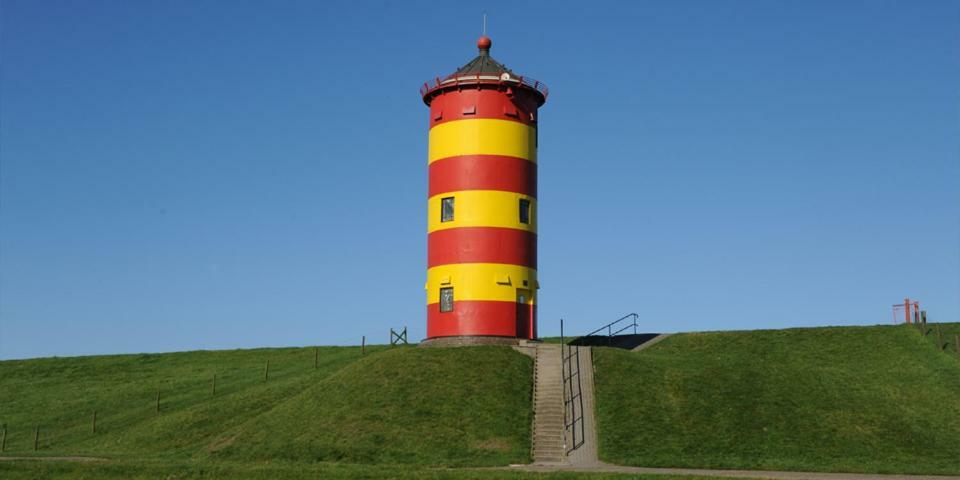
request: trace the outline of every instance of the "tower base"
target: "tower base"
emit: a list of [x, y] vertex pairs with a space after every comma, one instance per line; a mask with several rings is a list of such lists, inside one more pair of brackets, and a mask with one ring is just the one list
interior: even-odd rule
[[512, 337], [484, 336], [450, 336], [446, 337], [437, 337], [423, 340], [417, 346], [429, 348], [434, 347], [448, 347], [481, 346], [485, 345], [512, 346], [524, 345], [533, 341], [525, 339]]

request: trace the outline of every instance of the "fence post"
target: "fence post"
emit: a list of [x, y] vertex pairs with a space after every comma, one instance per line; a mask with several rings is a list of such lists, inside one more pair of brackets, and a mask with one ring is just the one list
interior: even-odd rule
[[269, 359], [266, 361], [264, 373], [264, 382], [268, 381], [269, 375], [269, 369], [270, 363]]
[[4, 452], [5, 450], [6, 439], [7, 433], [7, 427], [4, 423], [2, 434], [2, 438], [0, 438], [0, 452]]
[[955, 344], [956, 348], [955, 350], [958, 357], [959, 359], [960, 357], [960, 334], [956, 334], [955, 337]]
[[98, 411], [94, 410], [93, 409], [92, 422], [92, 433], [96, 433], [97, 412]]
[[39, 434], [40, 428], [38, 424], [35, 429], [35, 431], [34, 451], [38, 451], [39, 441]]
[[363, 355], [365, 355], [365, 336], [362, 336], [361, 353]]
[[316, 346], [315, 348], [315, 353], [314, 366], [315, 370], [318, 369], [319, 355], [319, 350]]
[[214, 395], [215, 397], [216, 391], [217, 375], [218, 374], [214, 373], [212, 379], [212, 395]]
[[156, 413], [160, 413], [160, 390], [158, 387], [156, 397]]

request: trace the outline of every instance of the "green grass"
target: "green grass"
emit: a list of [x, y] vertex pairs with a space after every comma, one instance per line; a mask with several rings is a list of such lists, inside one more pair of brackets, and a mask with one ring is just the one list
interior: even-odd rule
[[960, 335], [960, 323], [928, 323], [925, 328], [920, 331], [924, 332], [927, 339], [946, 353], [954, 356], [955, 358], [960, 359], [960, 356], [957, 355], [957, 348], [956, 335]]
[[[298, 348], [183, 352], [179, 353], [32, 359], [0, 362], [0, 423], [8, 427], [7, 452], [27, 453], [32, 452], [35, 426], [41, 426], [40, 444], [44, 454], [163, 454], [177, 456], [188, 455], [224, 429], [266, 412], [278, 402], [295, 394], [361, 357], [359, 347], [325, 347], [319, 349], [319, 368], [314, 369], [314, 349]], [[98, 434], [91, 434], [92, 413], [96, 409]], [[264, 383], [263, 374], [267, 359], [270, 363], [270, 379]], [[161, 414], [156, 414], [156, 395], [159, 388], [161, 396]], [[216, 397], [210, 391], [214, 373], [218, 382]]]
[[688, 334], [675, 335], [642, 352], [595, 348], [597, 401], [601, 459], [624, 465], [893, 473], [960, 474], [960, 362], [931, 348], [930, 342], [910, 326], [884, 327], [852, 327]]
[[[224, 434], [222, 442], [233, 442], [216, 453], [217, 457], [235, 459], [307, 459], [313, 461], [344, 461], [352, 463], [396, 463], [437, 466], [497, 465], [530, 462], [532, 359], [505, 347], [472, 347], [449, 349], [394, 349], [351, 365], [277, 406], [274, 410]], [[288, 429], [281, 436], [272, 425], [285, 425]]]
[[311, 464], [276, 462], [264, 463], [196, 462], [145, 462], [117, 461], [94, 463], [16, 461], [12, 462], [0, 462], [0, 478], [7, 480], [89, 479], [104, 480], [121, 480], [171, 479], [182, 480], [207, 479], [263, 480], [324, 479], [433, 479], [478, 480], [565, 480], [569, 479], [610, 480], [711, 480], [713, 477], [701, 477], [666, 475], [637, 475], [575, 472], [535, 473], [511, 470], [497, 470], [441, 469], [404, 465], [362, 465], [338, 463], [323, 463]]
[[[358, 347], [321, 347], [318, 368], [314, 368], [314, 348], [269, 349], [0, 361], [0, 424], [8, 426], [6, 455], [33, 455], [34, 426], [40, 425], [40, 455], [85, 455], [134, 460], [198, 461], [223, 459], [249, 461], [284, 459], [293, 462], [329, 461], [484, 466], [529, 461], [532, 359], [505, 347], [435, 349], [368, 347], [363, 357]], [[93, 409], [98, 413], [98, 433], [90, 432]], [[155, 412], [157, 387], [161, 392], [161, 413]], [[270, 379], [263, 380], [264, 365], [270, 359]], [[217, 373], [217, 394], [211, 394], [211, 379]]]

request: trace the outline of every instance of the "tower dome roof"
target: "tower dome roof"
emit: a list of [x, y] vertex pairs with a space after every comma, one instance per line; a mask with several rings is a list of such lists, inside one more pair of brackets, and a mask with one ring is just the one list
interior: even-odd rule
[[463, 85], [490, 84], [497, 84], [517, 87], [532, 90], [540, 99], [539, 104], [544, 103], [548, 94], [546, 85], [533, 79], [517, 74], [490, 56], [492, 41], [488, 36], [481, 36], [476, 43], [480, 53], [469, 62], [451, 74], [444, 77], [438, 77], [431, 81], [425, 82], [419, 91], [425, 103], [429, 104], [435, 94], [447, 88], [458, 88]]
[[489, 52], [492, 45], [491, 39], [485, 36], [481, 36], [476, 43], [480, 53], [476, 57], [455, 72], [454, 75], [465, 75], [488, 74], [500, 76], [503, 72], [515, 76], [511, 70], [491, 57]]

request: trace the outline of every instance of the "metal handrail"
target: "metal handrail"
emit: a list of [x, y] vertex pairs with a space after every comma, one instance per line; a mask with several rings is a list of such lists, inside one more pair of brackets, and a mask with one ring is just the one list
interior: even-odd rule
[[[571, 443], [568, 449], [565, 441], [564, 445], [565, 451], [569, 452], [578, 448], [583, 445], [585, 438], [585, 428], [583, 416], [583, 406], [582, 387], [580, 379], [580, 346], [566, 345], [563, 329], [563, 321], [561, 318], [561, 355], [562, 373], [564, 385], [564, 433], [569, 429], [571, 436]], [[574, 393], [573, 377], [576, 377], [577, 387], [576, 393]], [[579, 441], [577, 435], [577, 423], [580, 427]], [[568, 421], [567, 409], [568, 405], [570, 409], [570, 417]], [[576, 373], [573, 369], [574, 361], [576, 366]], [[567, 352], [563, 352], [565, 347]], [[570, 353], [572, 348], [574, 353]]]
[[[605, 330], [607, 331], [608, 343], [612, 343], [613, 337], [618, 334], [631, 328], [633, 329], [633, 334], [637, 335], [638, 320], [640, 316], [636, 313], [630, 313], [591, 332], [580, 338], [593, 336]], [[631, 318], [632, 322], [620, 328], [616, 331], [613, 331], [613, 327], [619, 323]]]

